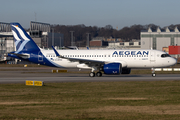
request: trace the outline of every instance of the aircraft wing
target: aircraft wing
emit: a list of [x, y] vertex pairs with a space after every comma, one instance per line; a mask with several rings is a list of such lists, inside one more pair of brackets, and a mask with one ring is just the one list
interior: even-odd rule
[[58, 55], [59, 58], [68, 59], [70, 61], [75, 62], [79, 62], [81, 65], [83, 63], [88, 65], [89, 67], [94, 66], [100, 66], [106, 63], [105, 62], [105, 61], [91, 60], [84, 59], [74, 58], [68, 58], [63, 56], [58, 53], [56, 49], [52, 46], [53, 49], [57, 57]]

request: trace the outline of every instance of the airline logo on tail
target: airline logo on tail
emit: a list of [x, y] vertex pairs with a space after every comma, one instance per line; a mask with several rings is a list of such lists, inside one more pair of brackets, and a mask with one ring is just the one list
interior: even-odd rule
[[21, 26], [19, 23], [11, 23], [12, 32], [14, 37], [16, 48], [16, 52], [14, 53], [20, 53], [18, 52], [25, 50], [23, 51], [27, 51], [27, 49], [30, 50], [30, 49], [33, 50], [31, 49], [35, 50], [39, 50], [39, 49], [32, 39], [31, 38], [27, 33]]
[[14, 36], [16, 48], [17, 49], [16, 53], [17, 53], [23, 50], [23, 49], [26, 44], [30, 39], [28, 39], [24, 33], [18, 26], [19, 25], [14, 26], [16, 25], [12, 25], [12, 32]]

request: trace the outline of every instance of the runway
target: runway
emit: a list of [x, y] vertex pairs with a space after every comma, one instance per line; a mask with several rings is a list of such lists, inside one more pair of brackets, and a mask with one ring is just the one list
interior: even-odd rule
[[0, 83], [23, 83], [27, 80], [37, 81], [52, 82], [90, 82], [111, 81], [149, 81], [166, 80], [180, 80], [180, 75], [171, 74], [169, 75], [159, 75], [155, 77], [151, 77], [150, 75], [129, 75], [123, 76], [125, 75], [119, 76], [109, 76], [95, 77], [91, 78], [87, 76], [88, 77], [82, 76], [69, 76], [63, 77], [65, 76], [53, 77], [14, 77], [16, 78], [12, 77], [0, 78]]
[[131, 75], [133, 74], [125, 75], [104, 75], [104, 73], [102, 77], [89, 77], [89, 75], [84, 73], [80, 74], [81, 73], [52, 73], [50, 72], [52, 68], [49, 67], [45, 68], [1, 68], [0, 75], [0, 83], [25, 83], [26, 80], [40, 81], [44, 81], [45, 83], [50, 82], [90, 82], [113, 81], [149, 81], [168, 80], [180, 80], [180, 74], [157, 74], [157, 76], [156, 77], [152, 77], [151, 74], [146, 74], [140, 75], [142, 74]]

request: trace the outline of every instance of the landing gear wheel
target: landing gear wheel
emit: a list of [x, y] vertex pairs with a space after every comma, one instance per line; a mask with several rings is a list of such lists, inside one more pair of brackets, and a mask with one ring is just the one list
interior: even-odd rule
[[101, 77], [102, 75], [102, 73], [101, 72], [97, 72], [96, 75], [97, 77]]
[[90, 77], [94, 77], [95, 75], [94, 71], [93, 73], [92, 71], [89, 75]]
[[155, 70], [154, 68], [151, 68], [152, 73], [152, 77], [156, 77]]
[[155, 77], [157, 75], [154, 73], [152, 73], [152, 77]]

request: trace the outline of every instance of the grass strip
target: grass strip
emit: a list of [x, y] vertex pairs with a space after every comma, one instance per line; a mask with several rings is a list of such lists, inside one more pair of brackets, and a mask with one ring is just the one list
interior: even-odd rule
[[23, 84], [0, 84], [0, 119], [65, 119], [63, 120], [71, 119], [80, 119], [99, 120], [103, 119], [110, 120], [110, 119], [114, 120], [119, 119], [123, 120], [132, 119], [156, 119], [160, 120], [169, 119], [178, 120], [180, 117], [180, 81], [129, 81], [125, 82], [92, 82], [52, 83], [45, 83], [45, 86], [41, 87], [30, 86], [26, 86]]

